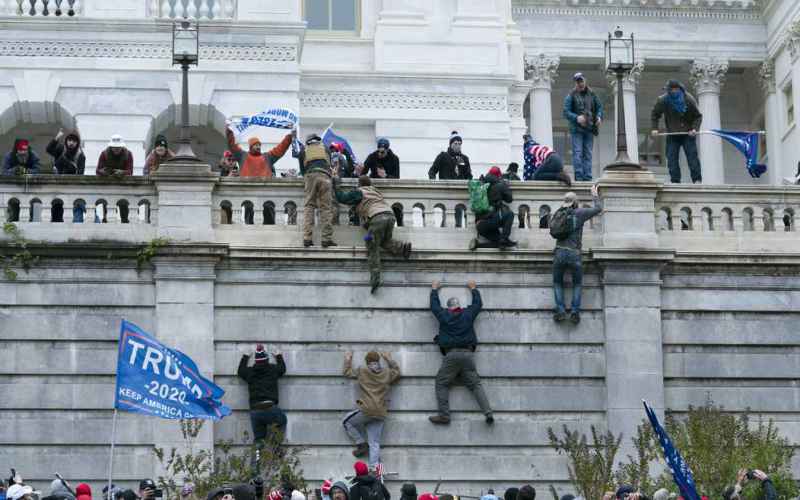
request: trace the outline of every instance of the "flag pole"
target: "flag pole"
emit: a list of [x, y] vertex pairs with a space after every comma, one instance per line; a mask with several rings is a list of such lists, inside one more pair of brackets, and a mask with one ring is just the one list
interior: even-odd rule
[[106, 498], [103, 500], [114, 500], [110, 498], [112, 488], [113, 468], [114, 452], [116, 437], [116, 431], [117, 423], [118, 411], [115, 407], [112, 422], [111, 447], [110, 446], [109, 474], [107, 494]]
[[[670, 136], [689, 135], [689, 132], [665, 132], [663, 133], [658, 133], [653, 135], [660, 136]], [[713, 134], [713, 132], [708, 130], [701, 130], [694, 133], [698, 135], [701, 134]], [[747, 133], [753, 133], [761, 135], [765, 135], [767, 131], [747, 131]]]

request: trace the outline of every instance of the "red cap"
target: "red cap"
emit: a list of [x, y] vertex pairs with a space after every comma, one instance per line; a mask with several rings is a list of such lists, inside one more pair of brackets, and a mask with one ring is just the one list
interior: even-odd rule
[[369, 474], [369, 469], [367, 465], [367, 464], [362, 461], [357, 461], [354, 465], [354, 469], [357, 476], [364, 476]]
[[438, 500], [438, 496], [436, 496], [431, 493], [423, 493], [423, 494], [419, 496], [418, 500]]
[[501, 177], [502, 173], [501, 169], [497, 166], [494, 166], [490, 168], [488, 173], [497, 177]]
[[29, 148], [29, 144], [30, 144], [28, 140], [22, 139], [23, 140], [18, 140], [15, 145], [17, 151]]
[[233, 154], [230, 150], [226, 150], [223, 154], [224, 159], [225, 158], [229, 158], [233, 156]]
[[326, 479], [322, 484], [321, 490], [323, 494], [327, 495], [329, 494], [332, 487], [332, 482], [330, 479]]

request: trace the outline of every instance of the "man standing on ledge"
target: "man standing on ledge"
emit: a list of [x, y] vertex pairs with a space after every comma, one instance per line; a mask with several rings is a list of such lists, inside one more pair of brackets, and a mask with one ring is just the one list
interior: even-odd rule
[[574, 173], [576, 181], [592, 181], [592, 157], [594, 137], [598, 135], [598, 130], [603, 118], [603, 108], [601, 102], [593, 91], [587, 84], [584, 75], [579, 72], [574, 75], [575, 86], [573, 90], [565, 99], [563, 107], [563, 117], [569, 122], [571, 135]]
[[467, 285], [472, 295], [472, 304], [464, 310], [455, 296], [447, 299], [447, 310], [441, 308], [438, 289], [442, 286], [438, 280], [433, 282], [430, 297], [430, 308], [439, 323], [439, 333], [434, 339], [445, 358], [436, 377], [436, 395], [438, 406], [438, 415], [429, 417], [432, 423], [445, 425], [450, 423], [449, 399], [449, 389], [453, 382], [460, 376], [469, 390], [473, 393], [485, 417], [486, 423], [490, 425], [494, 423], [492, 411], [481, 383], [480, 377], [476, 369], [474, 359], [477, 342], [477, 338], [474, 328], [474, 322], [482, 307], [481, 296], [474, 281], [470, 280]]
[[663, 114], [668, 134], [676, 134], [667, 136], [666, 149], [668, 167], [671, 183], [681, 183], [681, 174], [679, 160], [680, 147], [682, 147], [688, 163], [691, 177], [693, 183], [700, 183], [702, 179], [701, 170], [696, 141], [696, 134], [702, 123], [702, 116], [695, 99], [692, 95], [686, 92], [684, 87], [678, 80], [669, 80], [665, 88], [666, 92], [658, 98], [651, 113], [652, 129], [652, 137], [659, 135], [659, 122]]
[[461, 152], [462, 143], [462, 139], [457, 131], [453, 131], [449, 140], [449, 148], [438, 155], [428, 173], [429, 179], [434, 180], [438, 175], [440, 180], [453, 179], [462, 179], [467, 180], [472, 179], [472, 176], [469, 158]]

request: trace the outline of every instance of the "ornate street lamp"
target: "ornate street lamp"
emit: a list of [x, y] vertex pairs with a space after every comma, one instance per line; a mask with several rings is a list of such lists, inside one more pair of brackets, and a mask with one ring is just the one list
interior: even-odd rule
[[634, 41], [633, 33], [626, 37], [620, 26], [617, 26], [613, 33], [609, 33], [605, 46], [605, 63], [607, 71], [615, 73], [617, 80], [617, 155], [613, 163], [606, 166], [606, 170], [642, 170], [641, 166], [636, 162], [631, 161], [628, 156], [623, 91], [623, 77], [625, 73], [631, 71], [635, 64]]
[[178, 150], [173, 161], [200, 161], [191, 149], [191, 140], [189, 126], [188, 70], [190, 65], [197, 65], [199, 57], [199, 23], [185, 19], [173, 23], [173, 38], [172, 53], [173, 65], [180, 64], [182, 71], [181, 125]]

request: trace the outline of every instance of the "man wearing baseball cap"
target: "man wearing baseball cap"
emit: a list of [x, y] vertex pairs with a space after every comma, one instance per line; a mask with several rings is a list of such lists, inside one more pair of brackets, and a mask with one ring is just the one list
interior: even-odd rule
[[2, 175], [15, 175], [38, 174], [40, 167], [40, 161], [37, 155], [32, 151], [28, 140], [19, 138], [14, 141], [13, 149], [5, 155], [3, 162]]
[[132, 176], [134, 159], [132, 154], [127, 148], [122, 136], [118, 134], [113, 134], [106, 148], [101, 154], [98, 160], [96, 171], [96, 176]]
[[516, 246], [516, 242], [511, 240], [510, 236], [514, 218], [514, 214], [507, 204], [512, 202], [513, 198], [509, 184], [502, 177], [502, 171], [498, 166], [493, 166], [486, 175], [481, 178], [483, 182], [489, 184], [487, 195], [490, 208], [487, 213], [475, 214], [477, 222], [476, 226], [478, 234], [489, 242], [479, 244], [477, 237], [471, 240], [469, 249], [473, 251], [479, 247], [508, 248]]
[[599, 127], [604, 116], [602, 104], [594, 92], [587, 84], [586, 79], [583, 73], [578, 72], [573, 75], [575, 86], [571, 93], [565, 98], [563, 108], [563, 117], [569, 122], [572, 145], [572, 160], [576, 181], [592, 181], [592, 153], [594, 137], [598, 135]]

